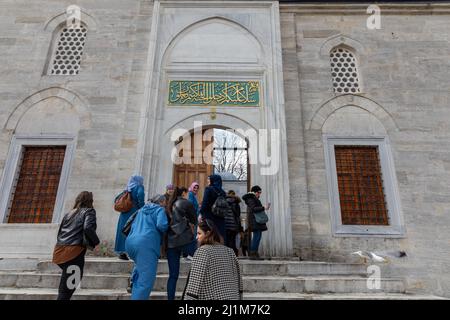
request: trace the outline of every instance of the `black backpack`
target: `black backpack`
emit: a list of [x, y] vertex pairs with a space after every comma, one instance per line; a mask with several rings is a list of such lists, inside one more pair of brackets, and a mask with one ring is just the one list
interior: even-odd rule
[[233, 212], [229, 204], [224, 195], [220, 194], [213, 188], [216, 193], [218, 196], [214, 203], [212, 207], [212, 213], [215, 217], [224, 218], [228, 215], [233, 215]]

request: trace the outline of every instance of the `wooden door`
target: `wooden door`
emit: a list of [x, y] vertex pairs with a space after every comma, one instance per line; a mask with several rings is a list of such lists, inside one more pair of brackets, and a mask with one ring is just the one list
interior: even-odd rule
[[[199, 185], [198, 201], [201, 202], [203, 195], [204, 190], [207, 185], [207, 179], [209, 175], [213, 174], [213, 164], [211, 163], [209, 164], [204, 162], [203, 156], [199, 157], [203, 152], [207, 146], [213, 143], [213, 136], [209, 141], [205, 141], [204, 142], [202, 138], [202, 143], [195, 143], [194, 139], [194, 135], [195, 134], [191, 133], [191, 164], [186, 164], [182, 163], [174, 166], [174, 170], [173, 181], [174, 185], [178, 186], [182, 186], [189, 188], [193, 181], [197, 181]], [[213, 155], [212, 152], [212, 147], [211, 150], [211, 160]], [[201, 150], [196, 150], [196, 148], [201, 148]], [[202, 135], [206, 130], [204, 128]], [[182, 150], [179, 155], [182, 156]]]

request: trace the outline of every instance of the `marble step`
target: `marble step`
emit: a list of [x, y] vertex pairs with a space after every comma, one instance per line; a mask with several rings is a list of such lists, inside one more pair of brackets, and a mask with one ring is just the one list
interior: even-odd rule
[[[397, 293], [405, 293], [404, 281], [401, 279], [380, 279], [381, 288], [378, 290], [372, 290], [367, 287], [367, 278], [355, 276], [310, 276], [306, 277], [296, 276], [267, 276], [263, 275], [251, 276], [247, 275], [243, 277], [244, 283], [244, 291], [249, 292], [276, 292], [299, 293], [370, 293], [374, 292]], [[0, 272], [0, 287], [23, 288], [57, 288], [59, 284], [60, 275], [55, 273], [25, 272]], [[86, 289], [123, 289], [127, 287], [128, 279], [128, 274], [92, 274], [86, 273], [81, 284], [81, 288]], [[154, 288], [155, 291], [165, 291], [167, 283], [168, 274], [161, 274], [156, 277]], [[177, 290], [183, 290], [187, 276], [182, 275], [177, 282]]]
[[[274, 260], [269, 260], [259, 261], [255, 260], [239, 259], [243, 275], [269, 275], [292, 276], [336, 275], [355, 275], [362, 276], [366, 275], [366, 266], [363, 264], [352, 264], [304, 261]], [[132, 262], [120, 260], [116, 258], [87, 258], [85, 265], [85, 273], [117, 274], [120, 273], [130, 273], [133, 266]], [[48, 260], [37, 263], [37, 270], [44, 273], [60, 273], [60, 268]], [[158, 270], [158, 274], [168, 274], [169, 270], [167, 260], [163, 259], [159, 261]], [[182, 258], [180, 265], [180, 275], [187, 275], [191, 263], [186, 261]]]
[[[244, 300], [440, 300], [446, 298], [430, 295], [424, 295], [402, 294], [392, 293], [388, 294], [384, 293], [334, 294], [314, 294], [292, 293], [274, 293], [244, 292]], [[0, 288], [0, 300], [55, 300], [57, 296], [57, 289], [37, 288]], [[130, 300], [130, 295], [123, 290], [87, 289], [78, 289], [71, 300]], [[152, 291], [150, 298], [152, 300], [166, 300], [166, 291]], [[178, 300], [181, 296], [181, 292], [177, 292], [176, 297]]]

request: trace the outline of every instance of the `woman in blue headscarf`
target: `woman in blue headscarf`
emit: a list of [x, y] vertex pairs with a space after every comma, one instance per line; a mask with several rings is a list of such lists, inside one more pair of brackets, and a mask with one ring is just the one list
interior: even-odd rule
[[[115, 252], [119, 255], [119, 259], [128, 260], [125, 247], [125, 243], [126, 237], [123, 235], [122, 230], [125, 224], [128, 220], [131, 215], [138, 210], [144, 206], [145, 202], [145, 195], [143, 183], [143, 177], [138, 175], [132, 175], [129, 180], [126, 189], [131, 195], [133, 203], [133, 207], [127, 212], [122, 212], [119, 217], [116, 234], [115, 248]], [[116, 197], [116, 199], [121, 195], [121, 194]]]
[[217, 228], [224, 241], [226, 241], [226, 237], [225, 222], [224, 218], [217, 217], [213, 215], [212, 211], [212, 207], [219, 195], [226, 197], [226, 193], [222, 188], [222, 179], [220, 175], [213, 174], [208, 177], [209, 186], [205, 188], [203, 199], [200, 211], [202, 219], [209, 219], [213, 221]]

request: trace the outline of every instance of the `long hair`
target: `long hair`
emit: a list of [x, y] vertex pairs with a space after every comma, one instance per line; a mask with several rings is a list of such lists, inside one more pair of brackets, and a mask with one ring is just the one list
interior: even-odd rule
[[218, 243], [223, 244], [224, 242], [222, 237], [213, 221], [209, 219], [204, 219], [199, 223], [198, 228], [201, 229], [206, 235], [206, 236], [199, 244], [199, 246], [210, 244], [210, 245]]
[[93, 208], [93, 193], [88, 191], [83, 191], [76, 197], [75, 202], [73, 209], [88, 208]]
[[182, 196], [183, 193], [188, 191], [186, 187], [175, 187], [174, 191], [170, 199], [169, 198], [168, 208], [167, 208], [170, 214], [171, 216], [172, 214], [172, 208], [178, 197]]

